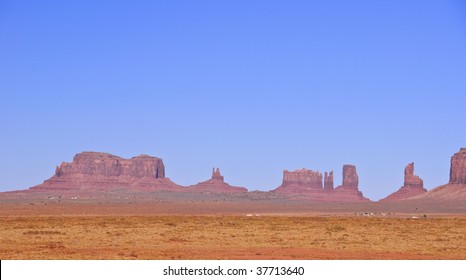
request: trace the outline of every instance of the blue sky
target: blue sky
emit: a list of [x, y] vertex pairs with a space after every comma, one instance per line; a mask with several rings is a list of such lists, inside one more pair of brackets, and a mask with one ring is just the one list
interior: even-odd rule
[[0, 191], [26, 188], [40, 183], [52, 175], [56, 166], [82, 151], [102, 151], [128, 158], [142, 153], [160, 157], [165, 161], [167, 176], [178, 184], [189, 185], [209, 178], [212, 166], [219, 166], [228, 183], [267, 191], [281, 184], [282, 170], [304, 168], [323, 171], [334, 170], [336, 186], [341, 182], [342, 164], [349, 163], [357, 165], [361, 191], [371, 199], [380, 199], [402, 186], [404, 165], [414, 161], [416, 171], [428, 189], [448, 182], [450, 156], [466, 144], [466, 4], [460, 0], [440, 1], [12, 1], [0, 1]]

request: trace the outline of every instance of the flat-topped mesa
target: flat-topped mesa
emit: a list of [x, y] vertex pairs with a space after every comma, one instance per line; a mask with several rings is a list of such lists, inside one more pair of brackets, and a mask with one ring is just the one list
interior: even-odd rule
[[450, 175], [449, 184], [465, 184], [466, 186], [466, 148], [461, 148], [459, 152], [456, 153], [452, 156], [451, 161]]
[[322, 190], [322, 174], [318, 171], [309, 170], [304, 168], [302, 169], [293, 171], [283, 170], [283, 180], [281, 185], [275, 191], [282, 192], [287, 192], [298, 193], [305, 192], [311, 190]]
[[333, 191], [334, 189], [334, 184], [333, 171], [328, 172], [330, 173], [325, 172], [324, 175], [324, 191], [329, 192]]
[[65, 177], [71, 175], [106, 176], [127, 176], [139, 178], [146, 177], [161, 178], [165, 178], [165, 168], [161, 159], [146, 155], [142, 155], [128, 159], [124, 159], [120, 157], [105, 153], [89, 152], [83, 152], [74, 156], [72, 163], [63, 162], [60, 166], [56, 168], [55, 176], [60, 177]]
[[165, 168], [162, 159], [146, 155], [137, 156], [130, 159], [125, 159], [111, 154], [95, 152], [83, 152], [74, 156], [73, 162], [63, 162], [60, 166], [56, 166], [55, 175], [40, 185], [30, 188], [33, 190], [106, 190], [112, 189], [131, 190], [178, 190], [182, 188], [175, 184], [165, 177]]
[[418, 176], [414, 175], [414, 161], [405, 167], [404, 174], [404, 185], [397, 191], [391, 194], [385, 198], [380, 201], [394, 201], [406, 199], [411, 198], [424, 193], [428, 191], [423, 187], [423, 180]]
[[311, 188], [322, 189], [322, 174], [318, 171], [309, 170], [304, 168], [299, 170], [293, 171], [284, 170], [283, 175], [283, 184], [296, 184], [307, 187]]
[[232, 186], [224, 182], [224, 177], [220, 173], [219, 168], [213, 168], [212, 173], [212, 178], [206, 181], [201, 182], [195, 185], [192, 185], [185, 188], [185, 192], [206, 193], [240, 193], [249, 191], [243, 187]]

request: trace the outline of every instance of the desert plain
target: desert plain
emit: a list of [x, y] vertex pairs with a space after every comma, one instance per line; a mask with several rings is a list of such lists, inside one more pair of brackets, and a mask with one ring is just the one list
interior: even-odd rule
[[130, 197], [117, 196], [95, 199], [77, 199], [73, 197], [47, 197], [41, 196], [10, 199], [3, 196], [0, 205], [0, 259], [208, 259], [212, 260], [221, 259], [237, 260], [250, 259], [466, 259], [466, 217], [463, 203], [436, 204], [396, 203], [344, 203], [322, 204], [305, 201], [295, 201], [272, 199], [245, 200], [239, 196], [218, 195], [208, 198], [192, 194], [172, 199], [171, 193], [153, 193]]
[[452, 156], [449, 183], [427, 191], [421, 178], [414, 174], [414, 162], [405, 167], [404, 186], [380, 201], [370, 201], [359, 189], [359, 179], [356, 166], [347, 164], [342, 168], [342, 184], [334, 188], [333, 171], [323, 173], [306, 169], [291, 171], [284, 170], [282, 184], [272, 191], [250, 191], [244, 187], [232, 186], [225, 182], [218, 167], [213, 169], [211, 179], [189, 186], [178, 185], [165, 176], [165, 168], [161, 159], [145, 155], [126, 159], [106, 153], [86, 152], [77, 154], [71, 162], [65, 162], [56, 167], [55, 174], [41, 184], [25, 190], [0, 193], [0, 259], [218, 259], [238, 260], [251, 259], [466, 259], [466, 148], [461, 148], [459, 152]]

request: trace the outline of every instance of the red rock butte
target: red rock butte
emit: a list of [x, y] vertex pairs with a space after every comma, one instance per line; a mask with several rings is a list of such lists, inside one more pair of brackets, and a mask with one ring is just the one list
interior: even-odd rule
[[334, 189], [333, 198], [337, 201], [369, 201], [369, 199], [364, 197], [361, 191], [359, 191], [359, 178], [356, 170], [356, 166], [347, 164], [343, 166], [342, 176], [343, 180], [342, 185]]
[[466, 148], [461, 148], [460, 151], [454, 154], [451, 159], [450, 177], [449, 184], [451, 184], [466, 185]]
[[283, 170], [283, 179], [282, 183], [275, 191], [281, 193], [299, 194], [306, 193], [313, 191], [322, 191], [322, 174], [318, 171], [309, 170], [304, 168], [302, 169], [293, 171]]
[[404, 176], [404, 185], [397, 191], [391, 194], [385, 198], [380, 201], [393, 201], [406, 199], [411, 198], [424, 193], [428, 191], [423, 187], [423, 180], [419, 177], [414, 174], [414, 162], [409, 164], [405, 167]]
[[165, 168], [161, 159], [145, 155], [141, 155], [130, 159], [126, 159], [106, 153], [90, 152], [83, 152], [76, 155], [71, 163], [65, 162], [56, 167], [55, 175], [41, 184], [30, 189], [35, 191], [46, 190], [112, 190], [118, 189], [137, 190], [160, 190], [179, 191], [183, 189], [165, 177]]
[[[32, 187], [22, 194], [27, 195], [27, 192], [46, 192], [51, 193], [65, 191], [70, 191], [90, 195], [97, 193], [106, 195], [110, 191], [125, 191], [150, 192], [154, 191], [179, 192], [185, 192], [205, 194], [226, 193], [247, 193], [242, 198], [249, 199], [282, 197], [289, 199], [302, 199], [311, 201], [334, 202], [362, 202], [369, 201], [359, 190], [359, 178], [357, 173], [356, 166], [347, 164], [343, 166], [342, 179], [342, 185], [334, 187], [333, 171], [322, 173], [304, 168], [296, 171], [284, 170], [282, 184], [274, 190], [269, 192], [248, 192], [247, 188], [232, 186], [226, 183], [218, 168], [213, 170], [211, 179], [186, 187], [179, 186], [165, 176], [165, 168], [162, 159], [146, 155], [141, 155], [128, 159], [105, 153], [95, 152], [83, 152], [74, 156], [72, 162], [64, 162], [57, 167], [53, 176], [39, 185]], [[423, 180], [418, 176], [414, 174], [414, 163], [410, 163], [405, 167], [404, 178], [404, 185], [381, 201], [428, 200], [450, 201], [455, 200], [466, 201], [466, 148], [462, 148], [451, 157], [450, 179], [448, 183], [428, 191], [424, 187]], [[10, 193], [19, 193], [22, 191], [15, 191]]]
[[281, 185], [274, 190], [276, 192], [282, 194], [294, 196], [298, 195], [302, 198], [308, 199], [314, 201], [319, 201], [330, 202], [334, 201], [351, 202], [369, 201], [369, 199], [365, 198], [358, 188], [359, 181], [355, 165], [343, 165], [343, 180], [342, 185], [334, 189], [333, 184], [333, 171], [325, 172], [324, 185], [322, 181], [322, 174], [318, 171], [303, 169], [292, 171], [285, 170], [283, 173], [283, 180]]
[[219, 167], [218, 169], [213, 168], [212, 172], [212, 176], [209, 180], [198, 183], [198, 184], [187, 187], [187, 192], [213, 193], [240, 193], [249, 191], [243, 187], [232, 186], [224, 182], [224, 177], [220, 173]]

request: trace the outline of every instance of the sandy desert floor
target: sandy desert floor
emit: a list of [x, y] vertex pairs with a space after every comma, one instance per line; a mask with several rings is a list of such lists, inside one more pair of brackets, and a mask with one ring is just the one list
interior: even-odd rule
[[127, 199], [120, 196], [95, 199], [76, 199], [72, 197], [56, 197], [40, 195], [23, 197], [16, 195], [0, 197], [0, 259], [216, 259], [448, 259], [466, 259], [466, 203], [420, 203], [416, 202], [399, 204], [369, 203], [343, 204], [320, 204], [307, 201], [293, 201], [277, 199], [259, 199], [255, 201], [234, 197], [212, 197], [208, 199], [191, 195], [174, 199], [171, 195], [143, 195]]
[[466, 259], [466, 217], [436, 217], [423, 219], [375, 217], [305, 216], [259, 216], [209, 215], [193, 216], [178, 215], [174, 216], [46, 216], [0, 217], [0, 259], [254, 259]]

